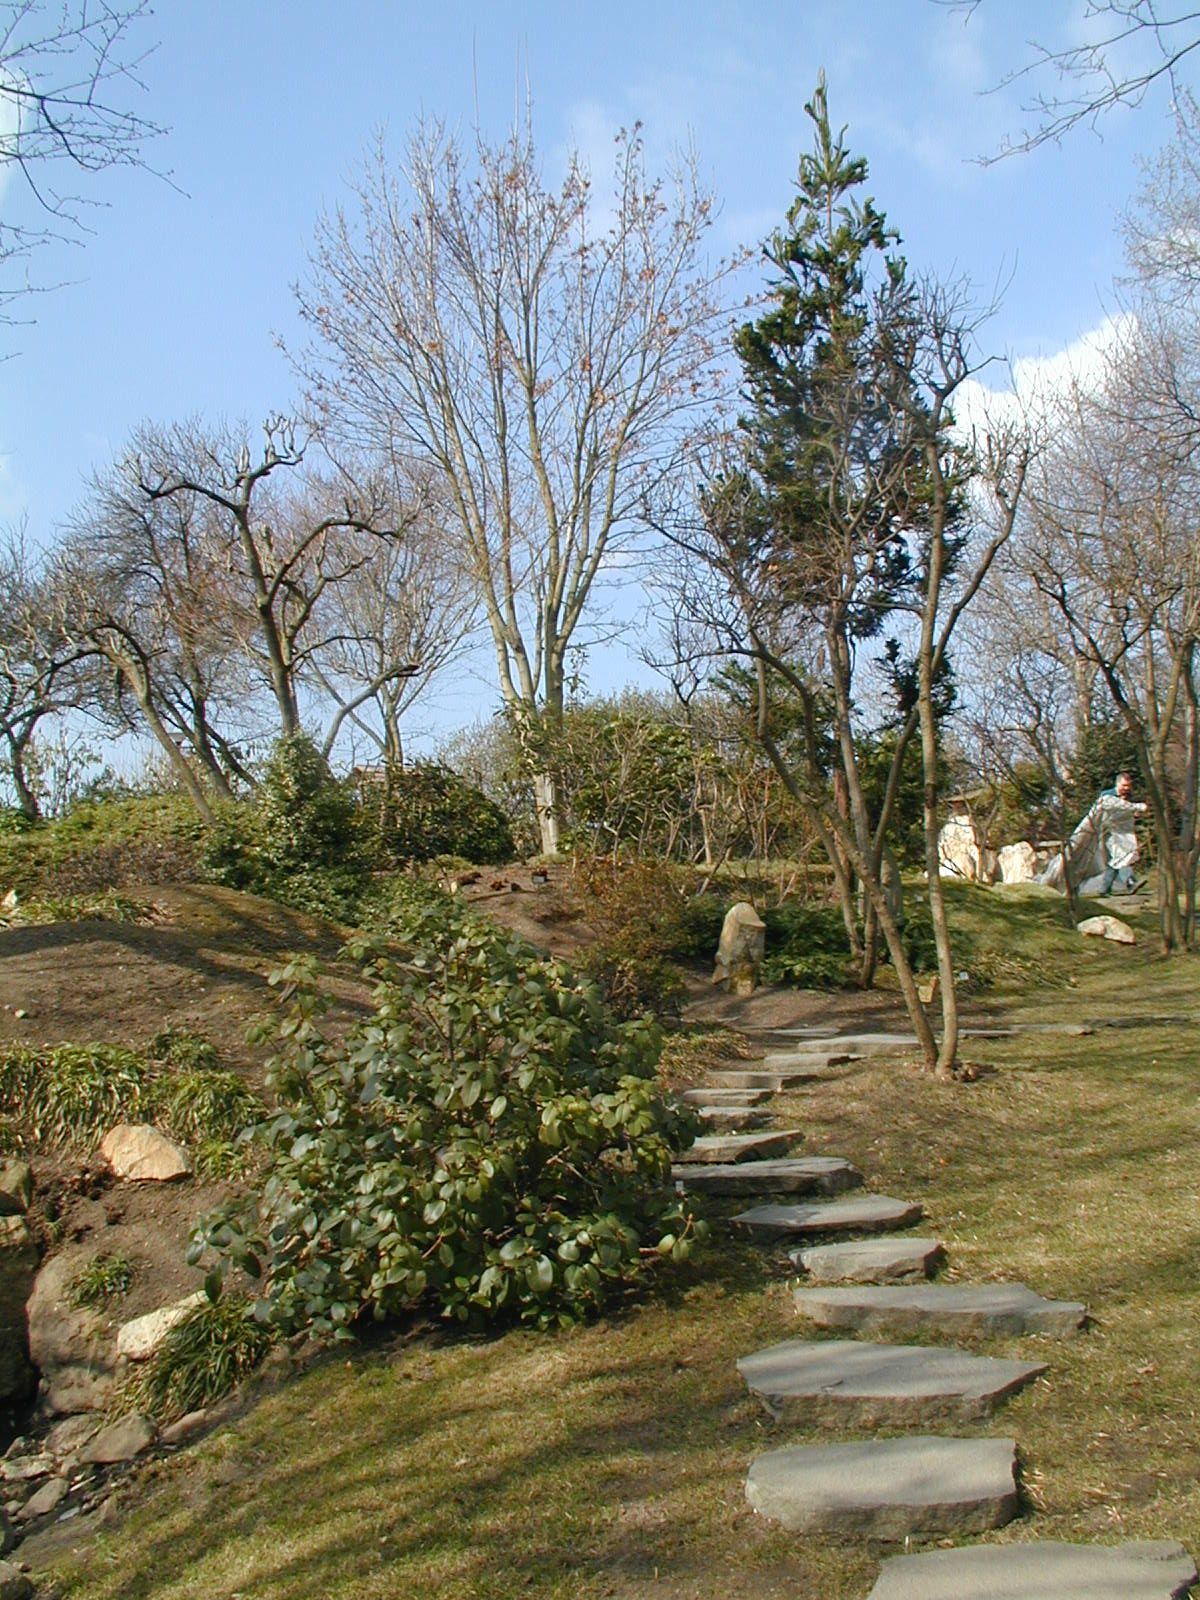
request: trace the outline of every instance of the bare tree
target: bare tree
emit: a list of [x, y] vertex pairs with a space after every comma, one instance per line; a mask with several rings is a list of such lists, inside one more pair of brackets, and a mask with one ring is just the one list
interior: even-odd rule
[[[1195, 409], [1200, 397], [1200, 372], [1168, 328], [1145, 317], [1111, 354], [1100, 382], [1089, 385], [1077, 378], [1061, 399], [1057, 422], [1029, 497], [1029, 521], [1021, 544], [1030, 577], [1055, 607], [1074, 652], [1098, 674], [1137, 751], [1157, 843], [1159, 906], [1164, 950], [1190, 941], [1196, 862], [1196, 795], [1200, 756], [1196, 710], [1197, 647], [1200, 642], [1200, 479], [1194, 461]], [[1182, 786], [1173, 771], [1182, 739]], [[1177, 824], [1178, 794], [1185, 800]]]
[[[32, 222], [0, 218], [0, 263], [26, 259], [33, 249], [53, 238], [77, 240], [88, 231], [84, 218], [90, 201], [64, 187], [59, 174], [91, 174], [116, 166], [142, 166], [145, 145], [164, 130], [131, 110], [125, 100], [130, 89], [141, 89], [140, 70], [152, 47], [138, 43], [144, 20], [152, 13], [148, 0], [6, 0], [0, 8], [0, 185], [18, 175], [33, 206]], [[9, 284], [0, 291], [0, 307], [29, 286]]]
[[370, 534], [347, 534], [342, 541], [344, 555], [356, 552], [361, 559], [328, 591], [323, 613], [322, 641], [309, 653], [305, 677], [332, 702], [334, 710], [326, 726], [323, 748], [327, 758], [348, 725], [363, 735], [385, 765], [403, 765], [402, 717], [437, 675], [470, 646], [478, 607], [474, 588], [445, 544], [445, 524], [435, 503], [427, 503], [403, 515], [406, 531], [402, 537], [383, 540]]
[[225, 627], [244, 651], [275, 703], [278, 733], [289, 738], [301, 729], [300, 687], [311, 658], [324, 639], [322, 609], [326, 594], [370, 560], [371, 551], [358, 535], [394, 537], [399, 530], [392, 519], [399, 510], [381, 480], [364, 474], [356, 484], [337, 474], [300, 473], [310, 441], [297, 423], [275, 416], [264, 423], [262, 448], [255, 459], [245, 429], [207, 429], [195, 422], [169, 429], [144, 428], [135, 438], [121, 472], [147, 504], [177, 501], [186, 520], [205, 507], [209, 543], [224, 568]]
[[[1004, 141], [998, 152], [979, 158], [986, 164], [1057, 141], [1081, 125], [1094, 128], [1114, 107], [1139, 107], [1156, 84], [1165, 84], [1175, 105], [1187, 95], [1186, 70], [1193, 52], [1200, 46], [1200, 10], [1183, 3], [1170, 8], [1162, 0], [1086, 0], [1080, 21], [1085, 37], [1060, 48], [1029, 40], [1029, 59], [1006, 74], [997, 88], [1029, 85], [1031, 93], [1022, 110], [1032, 119], [1028, 126]], [[983, 0], [938, 0], [950, 9], [971, 16]], [[1048, 80], [1055, 86], [1047, 90], [1037, 86]]]
[[[595, 585], [630, 534], [643, 492], [677, 461], [686, 417], [709, 397], [722, 268], [709, 266], [701, 253], [713, 206], [688, 165], [669, 184], [648, 174], [638, 130], [617, 138], [613, 193], [598, 202], [576, 157], [557, 188], [544, 181], [528, 125], [493, 147], [480, 136], [469, 154], [437, 124], [417, 128], [398, 176], [380, 146], [357, 192], [355, 216], [340, 209], [319, 225], [310, 283], [299, 291], [300, 309], [317, 338], [301, 363], [321, 414], [357, 443], [397, 459], [414, 458], [442, 474], [464, 567], [470, 573], [490, 630], [503, 702], [534, 745], [561, 725], [569, 649], [583, 625]], [[543, 770], [534, 779], [543, 849], [557, 850], [559, 815], [552, 777]]]
[[87, 679], [80, 669], [90, 652], [60, 639], [53, 624], [52, 578], [28, 545], [23, 528], [10, 531], [0, 544], [0, 736], [3, 740], [8, 774], [19, 809], [32, 821], [40, 815], [39, 801], [28, 763], [38, 729], [45, 720], [89, 702]]

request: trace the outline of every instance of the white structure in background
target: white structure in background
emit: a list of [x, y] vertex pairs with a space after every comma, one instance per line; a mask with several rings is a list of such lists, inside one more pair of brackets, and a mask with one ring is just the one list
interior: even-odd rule
[[957, 798], [950, 801], [949, 815], [939, 834], [938, 843], [939, 870], [942, 876], [989, 884], [996, 880], [996, 854], [988, 848], [983, 834], [977, 825], [966, 802]]
[[1027, 840], [1002, 847], [997, 853], [999, 880], [1003, 883], [1023, 883], [1033, 881], [1039, 872], [1041, 864], [1038, 853]]

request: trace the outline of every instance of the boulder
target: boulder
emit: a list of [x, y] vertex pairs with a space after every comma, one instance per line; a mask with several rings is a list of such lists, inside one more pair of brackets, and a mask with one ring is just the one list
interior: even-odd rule
[[0, 1560], [0, 1600], [30, 1600], [34, 1593], [33, 1584], [17, 1567], [8, 1561]]
[[140, 1413], [132, 1413], [101, 1429], [79, 1452], [79, 1463], [104, 1465], [120, 1463], [130, 1460], [153, 1444], [157, 1437], [157, 1428], [152, 1418]]
[[0, 1163], [0, 1215], [18, 1215], [27, 1211], [31, 1202], [34, 1188], [32, 1171], [28, 1163], [17, 1159], [8, 1159]]
[[117, 1354], [131, 1361], [141, 1361], [151, 1358], [171, 1330], [199, 1305], [205, 1303], [206, 1295], [202, 1290], [183, 1299], [125, 1323], [119, 1329], [117, 1337]]
[[724, 920], [717, 953], [713, 982], [727, 982], [731, 992], [740, 995], [751, 994], [759, 982], [765, 947], [765, 925], [749, 902], [739, 902], [730, 908]]
[[1076, 925], [1079, 933], [1085, 936], [1100, 937], [1123, 944], [1132, 945], [1136, 943], [1135, 931], [1125, 922], [1114, 916], [1106, 914], [1085, 919]]
[[35, 1520], [56, 1510], [69, 1491], [68, 1479], [62, 1477], [55, 1477], [50, 1479], [34, 1493], [17, 1514], [18, 1520], [23, 1522]]
[[29, 1352], [41, 1378], [40, 1404], [51, 1416], [104, 1410], [111, 1397], [115, 1379], [115, 1352], [111, 1335], [102, 1317], [90, 1309], [70, 1305], [71, 1280], [89, 1258], [89, 1250], [75, 1246], [50, 1257], [37, 1274], [27, 1308]]
[[18, 1215], [0, 1215], [0, 1404], [22, 1400], [32, 1392], [36, 1376], [29, 1362], [26, 1318], [26, 1305], [33, 1287], [38, 1260], [37, 1249], [24, 1218]]
[[938, 834], [938, 858], [940, 874], [973, 882], [989, 883], [993, 880], [992, 855], [973, 819], [966, 812], [950, 816]]
[[1032, 844], [1026, 841], [1022, 841], [1002, 847], [997, 854], [1000, 882], [1005, 883], [1022, 883], [1034, 881], [1039, 870], [1037, 853]]
[[192, 1170], [187, 1151], [149, 1124], [121, 1124], [111, 1129], [100, 1144], [100, 1154], [108, 1163], [117, 1178], [126, 1181], [173, 1181], [190, 1175]]

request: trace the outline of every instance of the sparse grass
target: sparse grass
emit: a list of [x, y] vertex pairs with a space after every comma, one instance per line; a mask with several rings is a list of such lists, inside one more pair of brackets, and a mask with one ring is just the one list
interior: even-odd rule
[[110, 1128], [120, 1122], [154, 1121], [183, 1142], [231, 1141], [262, 1113], [261, 1102], [236, 1073], [215, 1069], [184, 1070], [148, 1061], [141, 1054], [115, 1045], [94, 1044], [51, 1047], [0, 1046], [0, 1136], [6, 1148], [93, 1148]]
[[[255, 1600], [374, 1600], [418, 1594], [440, 1600], [863, 1600], [886, 1550], [787, 1534], [747, 1510], [742, 1487], [748, 1461], [764, 1448], [829, 1439], [829, 1433], [777, 1428], [744, 1391], [733, 1364], [739, 1355], [800, 1331], [791, 1314], [782, 1258], [716, 1231], [714, 1242], [659, 1297], [619, 1317], [557, 1335], [517, 1332], [483, 1343], [425, 1336], [326, 1361], [194, 1452], [163, 1465], [129, 1520], [54, 1573], [70, 1600], [182, 1600], [197, 1593], [254, 1595]], [[1045, 1359], [1050, 1372], [983, 1424], [954, 1432], [1011, 1435], [1020, 1442], [1029, 1511], [994, 1541], [1178, 1539], [1200, 1555], [1200, 1433], [1195, 1378], [1195, 1329], [1200, 1323], [1200, 1231], [1194, 1187], [1200, 1124], [1200, 1027], [1174, 1023], [1070, 1036], [1034, 1035], [968, 1044], [970, 1057], [986, 1069], [976, 1084], [946, 1085], [878, 1057], [772, 1104], [781, 1119], [806, 1128], [806, 1151], [853, 1158], [874, 1190], [922, 1199], [957, 1280], [1021, 1279], [1045, 1294], [1087, 1300], [1095, 1323], [1075, 1340], [979, 1339], [979, 1352]], [[1043, 1021], [1195, 1012], [1200, 958], [1159, 959], [1150, 941], [1131, 949], [1083, 939], [1061, 921], [1061, 904], [1035, 894], [954, 892], [954, 909], [995, 940], [1052, 967], [1063, 988], [1012, 993], [1010, 1010]]]
[[121, 1399], [126, 1409], [145, 1411], [164, 1423], [219, 1400], [258, 1366], [275, 1339], [271, 1329], [253, 1318], [250, 1303], [243, 1297], [228, 1294], [216, 1301], [203, 1301], [169, 1332], [161, 1345], [124, 1388]]
[[665, 1039], [658, 1067], [659, 1076], [664, 1085], [674, 1088], [690, 1085], [712, 1070], [717, 1070], [736, 1062], [751, 1059], [762, 1053], [741, 1035], [728, 1028], [705, 1026], [672, 1031]]
[[120, 1252], [109, 1253], [99, 1252], [72, 1279], [69, 1289], [70, 1303], [77, 1308], [97, 1308], [126, 1294], [133, 1283], [136, 1269], [132, 1259]]

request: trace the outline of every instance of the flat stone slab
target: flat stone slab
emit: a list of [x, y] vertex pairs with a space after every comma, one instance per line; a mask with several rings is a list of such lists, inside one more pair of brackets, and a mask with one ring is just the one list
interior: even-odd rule
[[768, 1090], [760, 1089], [718, 1088], [703, 1086], [684, 1091], [680, 1097], [687, 1104], [698, 1107], [723, 1105], [756, 1106], [769, 1101], [772, 1093]]
[[672, 1168], [672, 1181], [689, 1189], [715, 1194], [729, 1195], [791, 1193], [833, 1195], [858, 1186], [863, 1182], [861, 1172], [844, 1158], [815, 1156], [734, 1163], [677, 1166]]
[[949, 1348], [930, 1346], [905, 1346], [853, 1341], [818, 1341], [789, 1340], [740, 1359], [736, 1365], [745, 1383], [777, 1419], [790, 1424], [860, 1425], [866, 1427], [897, 1426], [946, 1420], [976, 1421], [989, 1415], [995, 1405], [1047, 1370], [1045, 1364], [984, 1357]]
[[1197, 1568], [1182, 1546], [1170, 1541], [1139, 1542], [1113, 1546], [1083, 1545], [1040, 1541], [1021, 1544], [982, 1546], [897, 1557], [887, 1560], [867, 1600], [1181, 1600], [1197, 1579]]
[[850, 1287], [801, 1287], [794, 1291], [794, 1306], [800, 1317], [822, 1328], [905, 1334], [928, 1330], [958, 1334], [1045, 1334], [1061, 1336], [1077, 1333], [1087, 1318], [1083, 1303], [1047, 1300], [1022, 1284], [924, 1284]]
[[722, 1105], [693, 1107], [706, 1126], [716, 1131], [724, 1131], [757, 1127], [769, 1122], [771, 1117], [770, 1111], [746, 1105]]
[[852, 1052], [843, 1050], [825, 1050], [807, 1048], [801, 1049], [767, 1052], [762, 1059], [761, 1068], [773, 1072], [792, 1072], [803, 1073], [811, 1071], [819, 1071], [849, 1064], [858, 1059]]
[[742, 1134], [705, 1135], [696, 1139], [691, 1147], [678, 1153], [677, 1160], [683, 1163], [732, 1163], [785, 1156], [793, 1145], [801, 1141], [804, 1136], [799, 1128]]
[[887, 1032], [841, 1035], [828, 1035], [815, 1038], [806, 1030], [779, 1029], [774, 1031], [777, 1037], [784, 1038], [792, 1037], [808, 1039], [805, 1054], [826, 1052], [832, 1055], [848, 1055], [894, 1051], [911, 1047], [917, 1043], [915, 1033]]
[[932, 1238], [901, 1237], [847, 1242], [800, 1248], [789, 1253], [792, 1263], [815, 1283], [873, 1283], [922, 1280], [930, 1278], [946, 1258], [942, 1242]]
[[768, 1205], [740, 1213], [731, 1220], [736, 1224], [772, 1238], [860, 1231], [868, 1232], [912, 1225], [923, 1217], [923, 1209], [919, 1202], [910, 1202], [875, 1194], [864, 1194], [831, 1202], [796, 1205]]
[[840, 1068], [814, 1067], [800, 1070], [790, 1069], [785, 1071], [769, 1070], [764, 1068], [724, 1070], [711, 1074], [713, 1081], [723, 1087], [737, 1089], [762, 1090], [773, 1093], [840, 1076]]
[[791, 1530], [891, 1540], [920, 1535], [977, 1533], [1006, 1524], [1017, 1514], [1016, 1447], [1014, 1439], [961, 1439], [924, 1436], [785, 1449], [761, 1455], [751, 1463], [746, 1483], [746, 1496], [753, 1509]]

